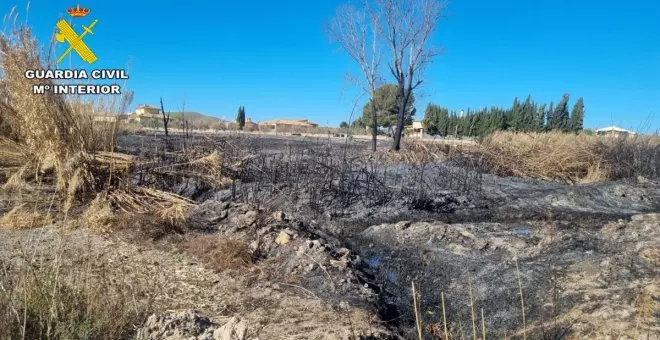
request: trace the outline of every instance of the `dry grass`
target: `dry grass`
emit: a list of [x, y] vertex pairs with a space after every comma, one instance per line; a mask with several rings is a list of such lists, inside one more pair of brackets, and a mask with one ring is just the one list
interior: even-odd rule
[[[91, 100], [48, 93], [41, 95], [32, 94], [32, 86], [43, 81], [24, 77], [25, 70], [51, 68], [52, 64], [48, 58], [43, 57], [38, 47], [38, 43], [32, 36], [30, 29], [24, 26], [12, 26], [9, 30], [0, 33], [0, 95], [4, 99], [0, 101], [0, 154], [7, 156], [0, 166], [6, 177], [6, 187], [17, 187], [23, 182], [36, 180], [40, 176], [52, 177], [60, 194], [66, 199], [65, 209], [71, 208], [76, 198], [95, 191], [107, 172], [95, 157], [96, 152], [110, 152], [114, 150], [115, 136], [118, 126], [112, 123], [95, 123], [92, 118], [92, 112], [120, 112], [128, 103], [130, 93], [123, 98], [114, 97]], [[14, 21], [18, 14], [13, 11], [8, 18]]]
[[641, 290], [637, 297], [635, 304], [638, 312], [635, 323], [635, 338], [639, 338], [641, 334], [645, 333], [649, 329], [653, 319], [660, 311], [660, 304], [657, 300], [658, 296], [654, 296], [653, 292], [646, 288]]
[[[121, 127], [119, 122], [95, 122], [92, 115], [96, 112], [109, 113], [124, 113], [132, 99], [132, 93], [126, 90], [123, 96], [98, 96], [88, 97], [59, 95], [51, 93], [36, 95], [32, 93], [32, 86], [41, 81], [27, 79], [24, 75], [25, 69], [48, 69], [53, 65], [50, 59], [41, 55], [36, 41], [27, 27], [14, 25], [8, 30], [0, 33], [0, 106], [0, 178], [4, 191], [20, 191], [35, 183], [55, 186], [60, 203], [58, 207], [64, 212], [91, 202], [82, 219], [101, 230], [107, 229], [109, 219], [115, 212], [152, 215], [171, 224], [184, 224], [185, 210], [192, 204], [184, 198], [151, 188], [132, 186], [133, 176], [136, 167], [140, 166], [134, 156], [115, 153], [116, 135]], [[17, 209], [6, 217], [7, 221], [20, 215]], [[210, 158], [198, 166], [212, 168], [215, 164], [207, 163]], [[7, 19], [16, 21], [17, 13], [12, 11]], [[216, 173], [208, 177], [223, 180]]]
[[483, 140], [477, 152], [486, 158], [489, 169], [497, 174], [574, 183], [582, 183], [641, 176], [652, 178], [660, 176], [660, 138], [653, 136], [637, 136], [625, 138], [607, 138], [583, 134], [543, 133], [524, 133], [496, 132]]
[[235, 270], [248, 267], [253, 264], [253, 256], [248, 247], [245, 243], [239, 240], [229, 239], [224, 239], [217, 235], [205, 235], [193, 238], [187, 241], [184, 245], [183, 250], [188, 253], [198, 258], [215, 270], [221, 272], [227, 270]]
[[61, 255], [66, 244], [61, 244], [53, 249], [36, 253], [26, 252], [9, 262], [0, 259], [0, 339], [132, 339], [136, 330], [151, 312], [151, 299], [148, 291], [149, 287], [133, 285], [106, 277], [107, 269], [93, 258], [81, 256], [83, 260], [75, 266], [65, 265]]
[[48, 212], [44, 213], [43, 211], [35, 209], [26, 204], [22, 204], [15, 207], [0, 218], [0, 228], [19, 229], [23, 229], [41, 227], [54, 223], [54, 217]]

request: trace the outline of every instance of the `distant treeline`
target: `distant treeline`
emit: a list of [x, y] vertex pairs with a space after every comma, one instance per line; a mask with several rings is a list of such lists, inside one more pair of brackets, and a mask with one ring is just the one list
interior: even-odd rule
[[460, 136], [484, 136], [494, 131], [501, 130], [528, 132], [559, 131], [576, 133], [583, 130], [584, 108], [583, 98], [579, 97], [569, 115], [569, 94], [565, 94], [556, 107], [552, 101], [549, 105], [534, 102], [530, 96], [523, 102], [516, 98], [510, 108], [493, 107], [485, 108], [475, 111], [468, 109], [462, 116], [455, 112], [431, 103], [426, 109], [423, 121], [426, 133], [433, 135], [445, 136], [449, 135]]

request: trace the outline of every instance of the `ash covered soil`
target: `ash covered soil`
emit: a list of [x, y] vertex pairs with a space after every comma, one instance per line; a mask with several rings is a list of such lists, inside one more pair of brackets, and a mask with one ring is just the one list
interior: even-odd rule
[[[472, 338], [472, 305], [479, 333], [482, 313], [488, 338], [544, 338], [607, 339], [660, 338], [660, 183], [652, 179], [573, 185], [509, 177], [504, 178], [482, 173], [479, 168], [440, 159], [421, 164], [385, 160], [368, 155], [368, 143], [295, 138], [251, 137], [160, 137], [128, 134], [120, 137], [118, 151], [153, 159], [178, 148], [194, 149], [201, 154], [216, 149], [224, 150], [227, 164], [242, 160], [242, 168], [232, 172], [232, 184], [222, 188], [210, 187], [197, 180], [183, 178], [164, 184], [168, 190], [193, 199], [198, 205], [188, 213], [189, 226], [185, 233], [136, 233], [136, 228], [123, 228], [104, 236], [81, 230], [65, 233], [54, 229], [2, 231], [0, 256], [11, 258], [29, 237], [45, 247], [64, 237], [71, 246], [65, 257], [74, 261], [84, 246], [109, 264], [109, 271], [126, 280], [153, 280], [161, 309], [185, 310], [178, 317], [196, 324], [198, 315], [186, 310], [197, 310], [218, 325], [244, 320], [247, 328], [245, 338], [273, 339], [406, 338], [416, 338], [411, 281], [416, 283], [420, 296], [420, 312], [426, 338], [444, 338], [442, 294], [445, 300], [445, 314], [451, 336]], [[180, 250], [210, 239], [236, 240], [248, 248], [254, 262], [247, 267], [226, 270], [198, 253]], [[150, 329], [163, 327], [153, 316]], [[524, 324], [521, 291], [525, 309]]]

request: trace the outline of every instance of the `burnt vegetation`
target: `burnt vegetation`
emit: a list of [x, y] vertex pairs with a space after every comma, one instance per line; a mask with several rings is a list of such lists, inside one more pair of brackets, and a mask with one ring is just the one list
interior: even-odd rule
[[[124, 130], [119, 122], [96, 122], [90, 112], [124, 112], [133, 96], [95, 102], [48, 93], [37, 97], [31, 95], [32, 80], [26, 79], [20, 70], [51, 65], [39, 54], [29, 29], [20, 27], [0, 36], [0, 185], [0, 227], [13, 230], [43, 227], [76, 228], [104, 234], [133, 234], [132, 241], [141, 245], [176, 240], [178, 250], [217, 270], [273, 272], [258, 279], [287, 277], [284, 283], [308, 298], [359, 301], [380, 314], [378, 322], [392, 328], [392, 334], [431, 336], [442, 339], [464, 333], [477, 333], [471, 276], [481, 265], [492, 282], [482, 282], [482, 333], [486, 333], [485, 309], [494, 333], [514, 326], [499, 309], [521, 307], [524, 330], [546, 339], [565, 339], [573, 328], [572, 320], [559, 320], [559, 283], [536, 272], [521, 277], [516, 259], [517, 282], [512, 282], [510, 252], [532, 249], [529, 262], [549, 258], [563, 260], [564, 253], [610, 247], [598, 236], [586, 241], [575, 235], [578, 225], [563, 226], [573, 233], [559, 254], [539, 254], [541, 246], [553, 243], [554, 220], [545, 225], [536, 237], [524, 238], [496, 223], [456, 226], [423, 224], [411, 229], [411, 220], [452, 221], [444, 218], [467, 210], [466, 222], [474, 222], [484, 210], [487, 223], [491, 207], [502, 202], [486, 199], [486, 182], [492, 191], [508, 191], [527, 184], [521, 181], [502, 189], [497, 176], [525, 177], [533, 180], [575, 184], [616, 180], [636, 181], [642, 187], [660, 178], [660, 145], [657, 135], [607, 139], [581, 134], [581, 103], [571, 133], [539, 133], [525, 129], [487, 134], [483, 140], [467, 145], [424, 143], [400, 137], [423, 67], [435, 54], [423, 47], [443, 7], [429, 7], [425, 13], [408, 13], [405, 18], [421, 17], [427, 21], [426, 31], [410, 37], [390, 35], [389, 39], [422, 43], [412, 54], [412, 69], [405, 70], [400, 59], [392, 61], [397, 82], [390, 97], [398, 111], [385, 116], [374, 100], [368, 104], [372, 112], [360, 124], [383, 120], [397, 128], [391, 151], [358, 142], [328, 138], [258, 137], [235, 132], [209, 136], [168, 130], [169, 118], [161, 99], [164, 135]], [[33, 339], [132, 338], [153, 308], [146, 286], [130, 287], [134, 295], [127, 294], [127, 284], [104, 277], [104, 266], [89, 259], [76, 268], [63, 268], [56, 253], [51, 264], [39, 268], [28, 253], [8, 261], [0, 258], [0, 337]], [[428, 297], [436, 286], [464, 285], [467, 280], [471, 313], [462, 302], [452, 302], [446, 321], [444, 295]], [[641, 312], [637, 329], [650, 331], [653, 300], [646, 291], [638, 297]], [[552, 288], [551, 311], [533, 301], [517, 301], [538, 292], [522, 293], [526, 290]], [[433, 116], [444, 135], [451, 126], [447, 113], [437, 107]], [[376, 76], [365, 63], [366, 91], [376, 95]], [[634, 188], [616, 193], [617, 197], [635, 196], [640, 207], [650, 200]], [[386, 237], [361, 233], [379, 222]], [[197, 208], [208, 203], [210, 218], [195, 216]], [[397, 16], [391, 12], [386, 28], [397, 32]], [[631, 267], [646, 275], [649, 266], [629, 261]], [[352, 47], [366, 47], [374, 33], [362, 32], [365, 42]], [[238, 127], [245, 125], [245, 108], [239, 108]], [[529, 235], [528, 222], [520, 218], [514, 221]], [[559, 187], [541, 183], [544, 195]], [[486, 306], [487, 290], [492, 288], [496, 297]], [[529, 209], [537, 220], [545, 218], [539, 210]], [[394, 6], [395, 1], [379, 1], [383, 7]], [[494, 238], [480, 238], [485, 228]], [[642, 254], [652, 259], [658, 254], [651, 251]], [[396, 271], [384, 267], [383, 263], [396, 265]], [[492, 133], [490, 124], [478, 129]], [[513, 245], [501, 243], [507, 236]], [[433, 229], [440, 234], [423, 233]]]

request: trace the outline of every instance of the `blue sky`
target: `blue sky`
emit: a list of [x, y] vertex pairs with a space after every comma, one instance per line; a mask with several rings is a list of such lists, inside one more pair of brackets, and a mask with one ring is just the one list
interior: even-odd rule
[[[74, 21], [84, 25], [99, 18], [94, 35], [84, 38], [99, 58], [94, 68], [123, 68], [131, 61], [129, 87], [136, 92], [134, 104], [145, 103], [156, 105], [162, 95], [167, 108], [176, 110], [185, 96], [187, 109], [232, 120], [239, 106], [245, 106], [247, 115], [256, 121], [274, 118], [298, 118], [333, 125], [348, 119], [358, 91], [345, 81], [345, 74], [354, 70], [354, 65], [343, 52], [331, 44], [323, 29], [341, 0], [219, 1], [116, 1], [84, 1], [79, 4], [92, 10], [89, 16]], [[558, 101], [566, 91], [572, 95], [571, 106], [580, 95], [585, 101], [587, 127], [618, 126], [646, 131], [660, 130], [660, 2], [649, 0], [616, 1], [520, 0], [481, 1], [452, 0], [433, 42], [445, 50], [429, 68], [417, 104], [420, 120], [428, 101], [457, 110], [495, 105], [510, 105], [515, 96], [524, 99], [529, 93], [540, 102]], [[45, 46], [58, 18], [66, 16], [65, 9], [77, 5], [76, 1], [32, 0], [27, 20]], [[26, 1], [4, 1], [0, 5], [0, 11], [6, 13], [15, 4], [25, 20]], [[74, 67], [82, 65], [76, 54], [71, 61]]]

